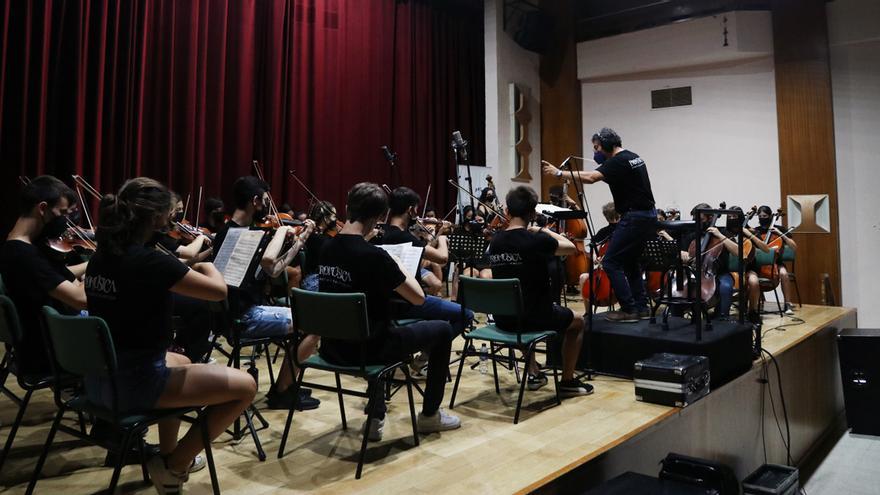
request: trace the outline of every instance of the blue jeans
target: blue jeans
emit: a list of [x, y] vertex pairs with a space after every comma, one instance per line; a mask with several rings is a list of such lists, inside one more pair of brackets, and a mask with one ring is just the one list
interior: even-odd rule
[[734, 289], [734, 283], [732, 275], [728, 272], [717, 277], [719, 296], [719, 301], [717, 309], [717, 314], [721, 317], [725, 318], [729, 316], [732, 303], [732, 297]]
[[[166, 365], [166, 351], [161, 351], [153, 353], [143, 352], [127, 352], [123, 350], [117, 353], [117, 359], [119, 366], [116, 374], [117, 384], [116, 391], [119, 411], [123, 413], [137, 411], [143, 411], [153, 409], [157, 401], [164, 391], [170, 372]], [[87, 376], [84, 381], [87, 396], [90, 402], [112, 409], [113, 384], [108, 377], [98, 376]]]
[[318, 292], [318, 287], [319, 283], [317, 274], [310, 274], [305, 276], [301, 284], [302, 289], [307, 291]]
[[401, 318], [414, 318], [426, 320], [440, 320], [449, 322], [454, 333], [452, 337], [456, 336], [461, 334], [474, 318], [474, 313], [470, 310], [465, 310], [465, 320], [462, 320], [461, 306], [457, 303], [451, 302], [435, 296], [427, 295], [422, 305], [418, 306], [412, 305], [399, 316]]
[[607, 273], [614, 292], [620, 304], [622, 311], [634, 313], [648, 310], [647, 299], [639, 262], [646, 241], [656, 236], [657, 223], [656, 216], [656, 210], [627, 211], [621, 218], [612, 235], [607, 252], [602, 262], [603, 267]]

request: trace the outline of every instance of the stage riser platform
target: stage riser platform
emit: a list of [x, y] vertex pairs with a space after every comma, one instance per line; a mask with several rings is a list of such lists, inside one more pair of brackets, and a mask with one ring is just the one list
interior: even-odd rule
[[668, 331], [663, 331], [660, 322], [651, 325], [647, 319], [636, 323], [614, 323], [606, 321], [601, 314], [596, 314], [592, 330], [586, 334], [585, 345], [589, 367], [599, 372], [632, 379], [634, 363], [657, 353], [667, 352], [679, 354], [704, 356], [709, 358], [712, 389], [716, 388], [749, 370], [752, 364], [752, 325], [740, 325], [730, 322], [714, 322], [712, 331], [702, 331], [702, 339], [697, 342], [695, 326], [685, 319], [670, 317]]
[[[764, 388], [758, 381], [763, 373], [759, 362], [749, 371], [668, 419], [653, 426], [620, 445], [541, 488], [538, 493], [560, 493], [581, 492], [628, 471], [656, 476], [659, 471], [658, 462], [671, 452], [712, 459], [729, 464], [740, 480], [765, 462], [761, 431], [761, 399]], [[782, 349], [774, 349], [782, 374], [782, 384], [790, 422], [792, 443], [791, 454], [796, 464], [803, 459], [826, 435], [838, 432], [842, 425], [844, 407], [835, 336], [840, 329], [857, 326], [856, 314], [851, 312], [829, 323], [820, 330]], [[765, 407], [763, 415], [768, 463], [787, 464], [785, 449], [775, 422], [769, 396], [765, 394]], [[775, 370], [770, 364], [770, 382], [781, 427], [785, 432]]]

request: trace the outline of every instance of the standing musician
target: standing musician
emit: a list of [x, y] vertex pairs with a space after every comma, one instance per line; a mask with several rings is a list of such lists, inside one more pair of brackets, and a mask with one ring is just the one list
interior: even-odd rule
[[97, 233], [98, 247], [86, 270], [85, 285], [89, 311], [108, 323], [120, 366], [113, 383], [105, 377], [86, 377], [86, 394], [92, 402], [111, 408], [112, 391], [116, 390], [120, 412], [208, 405], [205, 423], [195, 425], [178, 441], [179, 418], [170, 418], [159, 423], [160, 455], [152, 457], [147, 464], [150, 476], [159, 493], [179, 493], [198, 452], [204, 448], [201, 429], [206, 428], [209, 439], [217, 438], [251, 403], [256, 391], [256, 383], [246, 372], [227, 367], [190, 363], [185, 357], [166, 351], [171, 341], [171, 293], [209, 301], [220, 301], [226, 297], [227, 290], [222, 276], [211, 263], [196, 263], [190, 268], [175, 258], [148, 246], [155, 233], [167, 226], [171, 197], [167, 188], [154, 180], [142, 177], [128, 180], [115, 195], [106, 195], [101, 199]]
[[[241, 315], [245, 337], [282, 336], [292, 331], [292, 315], [289, 307], [267, 305], [265, 299], [265, 285], [269, 278], [278, 277], [296, 256], [314, 228], [314, 222], [306, 220], [305, 229], [286, 253], [282, 255], [281, 250], [287, 237], [294, 234], [292, 228], [284, 225], [276, 229], [262, 256], [259, 275], [253, 280], [246, 280], [240, 288], [230, 290], [230, 310]], [[230, 228], [249, 228], [255, 221], [265, 217], [269, 208], [269, 185], [255, 176], [244, 176], [236, 180], [233, 186], [235, 210], [226, 227], [215, 236], [215, 253], [219, 252]], [[318, 408], [320, 401], [310, 395], [311, 390], [301, 389], [297, 396], [293, 397], [293, 376], [285, 358], [274, 387], [266, 395], [269, 408], [289, 410], [292, 406], [302, 410]], [[319, 341], [318, 337], [308, 336], [300, 344], [297, 350], [301, 362], [313, 354]]]
[[[414, 246], [424, 246], [423, 258], [442, 265], [447, 263], [448, 259], [447, 237], [443, 234], [430, 243], [418, 238], [409, 232], [409, 227], [417, 225], [416, 212], [421, 198], [415, 191], [406, 187], [399, 187], [392, 191], [389, 203], [390, 215], [380, 244], [398, 244], [412, 242]], [[408, 305], [395, 316], [402, 318], [414, 318], [449, 321], [456, 335], [461, 334], [473, 318], [473, 313], [467, 310], [463, 322], [460, 305], [433, 295], [426, 295], [420, 305]], [[442, 281], [438, 280], [429, 270], [421, 268], [420, 273], [423, 284], [431, 288], [436, 284], [442, 286]]]
[[[390, 304], [392, 295], [396, 294], [417, 308], [427, 302], [423, 290], [413, 276], [406, 273], [399, 261], [380, 248], [369, 243], [366, 239], [388, 208], [388, 197], [381, 187], [372, 183], [359, 183], [352, 187], [347, 196], [347, 221], [338, 234], [326, 242], [320, 256], [319, 271], [320, 292], [343, 293], [365, 293], [372, 337], [366, 344], [366, 358], [379, 363], [402, 358], [417, 351], [427, 352], [428, 365], [422, 412], [418, 415], [418, 430], [423, 433], [435, 432], [454, 429], [460, 426], [459, 418], [440, 409], [446, 383], [453, 330], [449, 322], [433, 320], [422, 321], [399, 327], [391, 326]], [[355, 365], [361, 362], [361, 345], [333, 339], [324, 339], [320, 349], [321, 356], [333, 363]], [[384, 425], [385, 407], [383, 387], [371, 385], [368, 407], [374, 415], [369, 426], [368, 438], [373, 441], [381, 441]], [[405, 195], [399, 192], [398, 198]]]
[[[566, 256], [576, 252], [576, 246], [563, 236], [542, 227], [529, 226], [535, 217], [538, 198], [534, 190], [526, 186], [520, 186], [511, 190], [506, 197], [507, 211], [510, 221], [506, 229], [495, 234], [488, 249], [488, 255], [494, 278], [517, 278], [521, 283], [524, 312], [521, 323], [515, 317], [496, 315], [494, 320], [500, 329], [511, 331], [520, 330], [524, 332], [549, 330], [563, 334], [562, 351], [562, 379], [559, 383], [559, 394], [566, 397], [591, 394], [594, 388], [574, 377], [574, 371], [582, 346], [584, 320], [570, 309], [553, 303], [554, 294], [550, 290], [549, 259], [555, 256]], [[547, 378], [539, 369], [534, 357], [529, 365], [528, 388], [536, 391], [547, 383]]]
[[77, 279], [85, 272], [86, 264], [68, 267], [56, 256], [49, 252], [48, 240], [60, 237], [68, 228], [67, 215], [75, 205], [76, 194], [60, 180], [52, 176], [39, 176], [23, 187], [19, 202], [19, 217], [0, 249], [0, 274], [6, 287], [6, 292], [17, 308], [23, 333], [21, 345], [16, 349], [15, 360], [20, 374], [46, 375], [52, 373], [39, 318], [42, 306], [52, 306], [62, 312], [78, 311], [86, 308], [86, 297], [83, 287]]
[[[609, 128], [603, 128], [597, 135], [599, 147], [606, 160], [594, 171], [573, 171], [574, 176], [586, 185], [601, 181], [608, 183], [614, 200], [615, 207], [621, 218], [611, 237], [608, 250], [604, 258], [603, 265], [608, 274], [612, 286], [622, 310], [605, 313], [605, 319], [616, 322], [636, 322], [641, 318], [650, 318], [644, 284], [638, 262], [646, 241], [656, 236], [656, 210], [646, 164], [637, 154], [623, 148], [620, 136]], [[544, 174], [561, 177], [565, 172], [546, 162], [543, 167]]]
[[758, 209], [759, 226], [755, 230], [758, 237], [766, 242], [772, 241], [771, 236], [775, 235], [782, 239], [782, 245], [778, 252], [776, 263], [777, 273], [781, 284], [784, 301], [784, 313], [787, 315], [793, 315], [793, 306], [790, 302], [791, 288], [791, 281], [785, 265], [782, 261], [781, 253], [785, 250], [791, 249], [793, 251], [797, 251], [797, 244], [793, 239], [783, 233], [780, 226], [773, 226], [773, 211], [769, 206], [763, 205]]

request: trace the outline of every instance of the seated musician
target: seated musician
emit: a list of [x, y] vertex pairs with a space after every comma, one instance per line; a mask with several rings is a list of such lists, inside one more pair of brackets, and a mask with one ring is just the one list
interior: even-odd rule
[[[743, 224], [743, 217], [729, 217], [727, 223], [727, 228], [721, 229], [711, 224], [712, 216], [703, 214], [700, 218], [708, 237], [718, 239], [714, 242], [722, 245], [723, 249], [717, 247], [712, 249], [720, 249], [716, 263], [716, 277], [719, 300], [715, 314], [717, 318], [730, 319], [730, 310], [733, 300], [733, 293], [741, 287], [738, 274], [730, 270], [731, 265], [729, 256], [739, 257], [739, 232], [744, 232], [743, 247], [745, 257], [754, 247], [767, 251], [767, 246], [757, 238], [748, 229], [736, 228]], [[760, 317], [757, 311], [760, 294], [758, 275], [752, 270], [745, 270], [748, 305], [748, 320], [754, 323], [760, 323]], [[692, 260], [694, 255], [687, 252], [691, 243], [696, 239], [696, 233], [686, 233], [681, 240], [685, 250], [682, 253], [683, 259]], [[707, 203], [702, 203], [695, 206], [692, 210], [692, 215], [698, 209], [711, 209]], [[743, 211], [740, 207], [734, 206], [728, 209]], [[710, 240], [707, 247], [714, 243]], [[698, 242], [693, 248], [698, 249]], [[704, 257], [709, 253], [703, 253]]]
[[[769, 206], [763, 205], [758, 210], [759, 225], [755, 230], [758, 237], [762, 239], [768, 239], [768, 231], [782, 239], [783, 245], [781, 251], [788, 250], [797, 251], [797, 244], [792, 238], [784, 234], [781, 226], [775, 226], [772, 224], [773, 218], [773, 211]], [[785, 265], [782, 261], [781, 254], [777, 259], [777, 272], [780, 280], [784, 301], [784, 313], [787, 315], [792, 315], [794, 306], [790, 304], [791, 286], [791, 281]]]
[[[620, 219], [620, 215], [616, 210], [613, 202], [609, 202], [602, 206], [602, 212], [608, 224], [594, 233], [593, 242], [597, 250], [610, 239]], [[578, 289], [581, 290], [589, 277], [589, 273], [580, 274]], [[601, 262], [601, 257], [595, 261]]]
[[[474, 235], [482, 235], [487, 224], [484, 217], [477, 213], [477, 211], [472, 205], [466, 205], [462, 210], [462, 215], [461, 226], [463, 230]], [[481, 257], [472, 261], [466, 260], [469, 264], [461, 271], [464, 275], [476, 278], [491, 279], [491, 269], [485, 257]], [[457, 281], [456, 286], [452, 288], [453, 296], [457, 293]]]
[[[169, 214], [167, 228], [162, 231], [156, 240], [163, 248], [172, 253], [188, 264], [204, 261], [210, 258], [212, 253], [209, 246], [208, 238], [201, 234], [192, 237], [185, 233], [181, 233], [182, 228], [178, 224], [184, 222], [184, 204], [180, 196], [175, 191], [169, 191], [172, 197], [172, 208]], [[178, 234], [172, 235], [175, 230]]]
[[[289, 306], [267, 306], [265, 299], [265, 286], [269, 278], [279, 277], [297, 254], [314, 228], [314, 223], [307, 219], [305, 229], [286, 253], [282, 254], [281, 250], [287, 237], [293, 234], [293, 229], [287, 225], [277, 228], [262, 256], [259, 274], [254, 280], [246, 279], [241, 288], [230, 289], [230, 310], [241, 315], [245, 337], [257, 337], [280, 336], [292, 331], [292, 318]], [[254, 176], [244, 176], [236, 180], [233, 187], [235, 210], [225, 227], [215, 236], [214, 247], [215, 255], [219, 252], [230, 228], [247, 228], [267, 214], [269, 206], [268, 184]], [[301, 389], [297, 396], [293, 397], [293, 376], [285, 358], [274, 387], [266, 394], [269, 409], [288, 409], [293, 406], [301, 410], [317, 408], [321, 402], [310, 396], [310, 390]], [[304, 360], [314, 353], [319, 341], [318, 337], [309, 336], [301, 342], [297, 351], [300, 359]]]
[[[400, 327], [391, 327], [389, 306], [394, 293], [417, 308], [426, 302], [423, 290], [413, 276], [407, 274], [399, 262], [382, 249], [367, 242], [365, 236], [369, 235], [388, 207], [387, 195], [380, 186], [372, 183], [358, 183], [347, 194], [347, 221], [337, 235], [326, 242], [321, 252], [319, 267], [319, 287], [321, 292], [344, 293], [360, 292], [366, 295], [372, 338], [367, 342], [366, 358], [378, 363], [405, 358], [409, 354], [420, 351], [428, 353], [428, 365], [423, 407], [418, 417], [418, 430], [425, 433], [454, 429], [460, 426], [460, 419], [440, 409], [446, 383], [453, 330], [447, 321], [427, 320]], [[319, 350], [323, 358], [339, 364], [360, 365], [362, 345], [325, 338]], [[369, 438], [373, 441], [381, 441], [384, 425], [385, 407], [383, 387], [376, 386], [370, 390], [375, 418], [369, 426]]]
[[19, 216], [0, 250], [0, 274], [6, 287], [7, 294], [16, 306], [22, 328], [23, 338], [16, 357], [20, 367], [17, 372], [24, 375], [48, 375], [51, 370], [41, 327], [40, 318], [42, 305], [51, 306], [65, 313], [75, 312], [86, 308], [86, 297], [83, 287], [77, 279], [84, 273], [86, 265], [65, 266], [64, 260], [47, 245], [48, 240], [60, 237], [68, 228], [66, 218], [70, 210], [75, 206], [76, 194], [57, 178], [50, 176], [41, 176], [32, 180], [23, 188], [19, 202]]
[[491, 223], [496, 215], [497, 214], [486, 206], [496, 207], [498, 203], [496, 192], [494, 187], [488, 186], [483, 188], [479, 197], [479, 202], [477, 206], [476, 214], [484, 219], [487, 224]]
[[303, 281], [302, 286], [303, 290], [318, 291], [318, 266], [322, 249], [326, 242], [332, 237], [331, 233], [337, 233], [337, 211], [334, 205], [327, 201], [318, 201], [311, 208], [309, 218], [316, 224], [315, 231], [308, 238], [305, 245], [306, 260], [303, 269]]
[[[444, 265], [448, 260], [448, 250], [447, 237], [442, 235], [429, 242], [415, 236], [407, 229], [416, 223], [416, 212], [421, 199], [415, 191], [406, 187], [397, 187], [391, 194], [389, 201], [390, 213], [381, 244], [396, 244], [412, 242], [414, 246], [424, 246], [423, 259]], [[401, 318], [414, 318], [449, 321], [456, 335], [462, 333], [473, 317], [473, 312], [466, 311], [464, 322], [461, 317], [461, 309], [460, 305], [433, 295], [426, 295], [423, 302], [418, 305], [408, 305], [393, 312], [395, 316]], [[429, 287], [443, 284], [429, 271], [423, 268], [420, 273], [423, 284]]]
[[[495, 315], [495, 321], [499, 328], [510, 331], [554, 331], [563, 335], [562, 348], [562, 379], [559, 384], [560, 395], [567, 397], [590, 394], [594, 390], [592, 386], [575, 378], [574, 371], [582, 346], [584, 320], [570, 309], [553, 303], [554, 295], [550, 290], [549, 259], [555, 256], [566, 256], [576, 252], [576, 246], [563, 236], [543, 228], [529, 225], [536, 216], [535, 208], [538, 202], [537, 193], [526, 185], [511, 189], [506, 198], [507, 211], [510, 221], [507, 229], [496, 233], [487, 251], [494, 278], [499, 279], [515, 278], [520, 280], [524, 307], [524, 314], [521, 323], [515, 317]], [[533, 391], [547, 384], [547, 377], [538, 369], [537, 362], [533, 360], [529, 365], [528, 387]]]
[[206, 229], [210, 234], [215, 234], [221, 229], [222, 229], [226, 221], [226, 213], [224, 204], [222, 200], [215, 197], [206, 199], [205, 204], [204, 218], [199, 227]]
[[[112, 390], [118, 390], [118, 406], [121, 412], [193, 406], [208, 406], [205, 426], [211, 439], [220, 435], [253, 400], [256, 388], [254, 381], [246, 372], [222, 366], [190, 364], [186, 358], [166, 351], [171, 341], [171, 293], [204, 300], [217, 301], [226, 298], [226, 286], [220, 273], [209, 263], [196, 263], [190, 268], [174, 257], [147, 246], [158, 231], [166, 227], [172, 197], [166, 187], [154, 180], [142, 177], [127, 181], [116, 195], [106, 195], [101, 201], [97, 235], [98, 247], [86, 270], [85, 285], [89, 312], [108, 322], [120, 366], [114, 383], [102, 377], [86, 377], [86, 392], [93, 402], [111, 407]], [[160, 454], [147, 462], [151, 478], [159, 493], [179, 493], [197, 454], [203, 449], [201, 426], [195, 425], [178, 441], [179, 419], [169, 419], [159, 424]]]

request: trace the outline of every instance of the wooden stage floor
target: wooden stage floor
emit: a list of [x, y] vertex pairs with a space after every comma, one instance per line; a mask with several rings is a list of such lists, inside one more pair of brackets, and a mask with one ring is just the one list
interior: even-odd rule
[[[457, 493], [524, 493], [535, 489], [602, 454], [647, 429], [679, 413], [679, 409], [636, 402], [631, 381], [597, 376], [593, 382], [596, 392], [590, 396], [564, 400], [562, 406], [552, 407], [552, 384], [537, 392], [526, 392], [523, 416], [518, 426], [511, 423], [516, 396], [516, 382], [512, 373], [501, 369], [502, 395], [494, 393], [491, 371], [485, 375], [465, 367], [455, 410], [464, 424], [460, 430], [423, 436], [419, 448], [412, 444], [405, 393], [397, 394], [390, 403], [383, 443], [370, 444], [362, 480], [354, 480], [364, 401], [357, 398], [345, 398], [350, 428], [342, 432], [335, 394], [314, 391], [323, 402], [318, 410], [296, 413], [287, 455], [280, 461], [276, 457], [286, 412], [263, 410], [270, 429], [259, 432], [269, 459], [259, 463], [249, 436], [234, 444], [226, 434], [213, 444], [222, 493], [256, 495], [263, 493]], [[105, 452], [95, 447], [81, 447], [69, 437], [59, 434], [38, 487], [37, 493], [93, 493], [106, 487], [112, 470], [101, 467]], [[0, 478], [1, 493], [22, 493], [47, 434], [55, 408], [49, 392], [36, 393]], [[852, 310], [833, 307], [805, 306], [795, 314], [806, 323], [765, 332], [764, 347], [778, 355]], [[131, 465], [123, 470], [121, 488], [125, 493], [155, 493], [152, 487], [141, 485], [140, 468]], [[0, 442], [4, 442], [16, 410], [4, 396], [0, 400]], [[188, 493], [210, 493], [210, 484], [207, 469], [193, 475], [185, 486]], [[268, 386], [267, 369], [262, 369], [258, 407], [264, 406], [263, 395]], [[767, 316], [764, 325], [765, 331], [793, 320]], [[331, 376], [312, 371], [305, 379], [330, 382]], [[155, 431], [147, 439], [156, 442]], [[445, 405], [452, 390], [448, 385]], [[452, 350], [462, 347], [458, 340]]]

